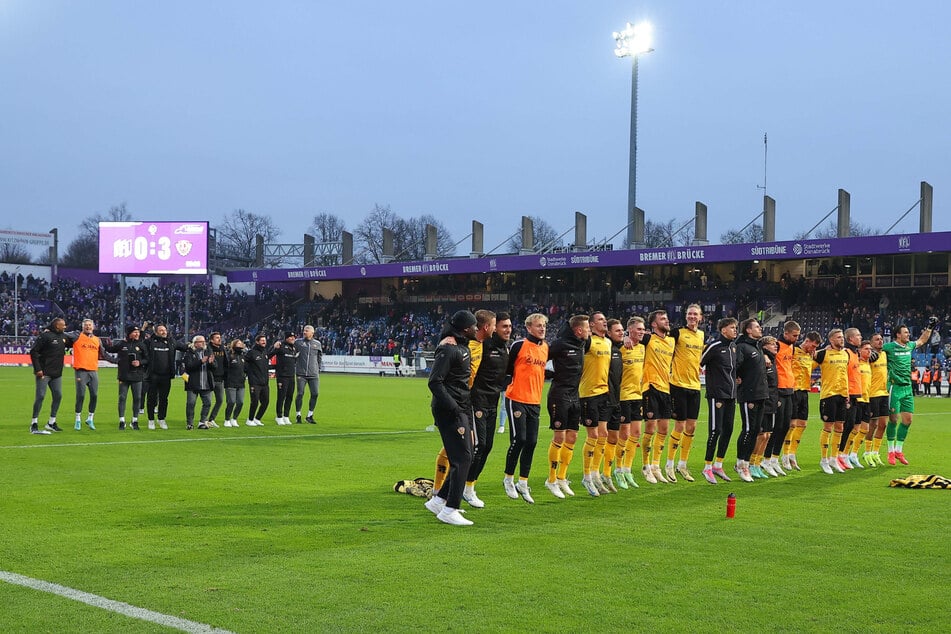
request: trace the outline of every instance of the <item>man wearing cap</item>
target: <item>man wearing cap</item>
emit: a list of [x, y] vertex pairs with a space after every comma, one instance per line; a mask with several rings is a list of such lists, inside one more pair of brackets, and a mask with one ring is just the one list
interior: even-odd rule
[[302, 405], [305, 385], [309, 390], [309, 402], [306, 417], [306, 423], [315, 424], [313, 416], [318, 398], [319, 386], [319, 373], [322, 361], [322, 347], [320, 341], [314, 337], [315, 331], [313, 325], [305, 325], [303, 329], [303, 337], [295, 341], [294, 345], [298, 352], [296, 372], [297, 380], [296, 413], [296, 422], [301, 424]]
[[142, 407], [143, 391], [143, 382], [145, 377], [148, 353], [146, 346], [140, 339], [140, 329], [135, 326], [128, 326], [126, 330], [126, 340], [115, 342], [106, 347], [106, 351], [117, 354], [118, 360], [118, 429], [123, 431], [126, 427], [125, 413], [128, 394], [131, 389], [133, 397], [131, 425], [132, 430], [139, 430], [137, 416]]
[[273, 349], [273, 354], [276, 358], [276, 367], [275, 374], [277, 386], [276, 415], [276, 424], [281, 425], [289, 425], [293, 424], [289, 417], [295, 389], [295, 376], [297, 361], [299, 353], [295, 345], [296, 337], [295, 332], [287, 331], [283, 342], [275, 342]]
[[471, 370], [471, 356], [468, 341], [475, 337], [477, 319], [470, 311], [464, 310], [455, 313], [439, 338], [441, 343], [436, 349], [428, 383], [432, 395], [431, 406], [434, 422], [439, 431], [450, 464], [447, 476], [442, 486], [424, 506], [446, 524], [463, 526], [473, 524], [459, 510], [467, 476], [473, 457], [473, 431], [470, 419], [471, 409], [469, 382]]

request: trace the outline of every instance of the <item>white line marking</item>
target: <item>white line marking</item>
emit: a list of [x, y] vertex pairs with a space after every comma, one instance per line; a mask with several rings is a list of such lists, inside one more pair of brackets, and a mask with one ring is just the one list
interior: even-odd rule
[[249, 436], [213, 437], [209, 436], [203, 437], [161, 439], [129, 441], [84, 442], [68, 443], [59, 443], [20, 445], [10, 445], [0, 446], [0, 449], [21, 449], [55, 447], [75, 447], [125, 445], [189, 442], [206, 442], [257, 439], [290, 440], [306, 438], [333, 438], [355, 436], [368, 436], [418, 434], [427, 433], [423, 430], [419, 431], [406, 430], [402, 431], [352, 432], [313, 434], [304, 434], [292, 436], [273, 436], [257, 435]]
[[164, 626], [195, 634], [234, 634], [228, 630], [221, 629], [208, 625], [134, 606], [126, 603], [105, 598], [97, 595], [6, 571], [0, 571], [0, 580], [13, 584], [57, 595], [126, 616], [155, 623]]

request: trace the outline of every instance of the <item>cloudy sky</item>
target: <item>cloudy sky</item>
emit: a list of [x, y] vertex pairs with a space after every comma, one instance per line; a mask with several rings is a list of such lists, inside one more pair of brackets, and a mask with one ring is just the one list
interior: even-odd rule
[[[654, 24], [654, 51], [639, 60], [638, 204], [651, 220], [690, 219], [696, 200], [709, 205], [709, 237], [716, 243], [722, 231], [744, 225], [762, 209], [763, 184], [777, 201], [777, 239], [790, 239], [835, 207], [838, 187], [851, 192], [853, 220], [884, 230], [917, 201], [922, 179], [935, 186], [935, 230], [951, 230], [947, 201], [951, 190], [949, 90], [951, 2], [801, 2], [655, 0], [651, 2], [488, 1], [484, 2], [171, 2], [0, 0], [0, 228], [44, 232], [56, 225], [67, 244], [83, 218], [123, 202], [137, 219], [206, 219], [215, 224], [237, 207], [273, 217], [282, 229], [281, 241], [298, 243], [316, 212], [337, 213], [351, 230], [378, 203], [406, 217], [433, 213], [462, 241], [474, 218], [485, 223], [487, 251], [516, 231], [521, 215], [542, 215], [560, 232], [572, 226], [575, 210], [587, 213], [590, 240], [612, 236], [626, 225], [631, 77], [630, 61], [615, 59], [612, 34], [628, 21]], [[895, 231], [917, 231], [917, 209]], [[770, 139], [764, 179], [764, 133]]]

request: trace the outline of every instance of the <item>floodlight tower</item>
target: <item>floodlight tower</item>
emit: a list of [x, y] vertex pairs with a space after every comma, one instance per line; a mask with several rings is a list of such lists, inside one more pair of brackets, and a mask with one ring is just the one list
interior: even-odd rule
[[635, 228], [636, 188], [637, 125], [638, 58], [642, 54], [652, 52], [653, 28], [650, 23], [642, 22], [635, 25], [628, 23], [622, 31], [612, 33], [616, 42], [615, 55], [619, 58], [630, 57], [632, 61], [632, 84], [631, 107], [629, 184], [627, 218], [628, 218], [626, 248], [633, 248]]

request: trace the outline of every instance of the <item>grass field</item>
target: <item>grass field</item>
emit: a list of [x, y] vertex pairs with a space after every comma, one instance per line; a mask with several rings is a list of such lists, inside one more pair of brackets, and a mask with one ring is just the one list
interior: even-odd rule
[[[174, 383], [169, 431], [117, 431], [115, 371], [103, 371], [96, 432], [72, 430], [73, 388], [67, 383], [59, 420], [66, 431], [46, 437], [28, 434], [33, 379], [27, 368], [0, 368], [3, 408], [0, 412], [0, 572], [24, 575], [168, 615], [236, 632], [413, 631], [593, 632], [600, 631], [843, 631], [848, 632], [949, 631], [947, 593], [951, 580], [947, 537], [951, 531], [951, 492], [888, 489], [889, 479], [913, 473], [951, 474], [951, 399], [921, 399], [906, 449], [912, 466], [872, 469], [828, 476], [818, 471], [818, 423], [814, 414], [799, 457], [806, 470], [790, 477], [753, 483], [650, 485], [611, 496], [556, 500], [542, 486], [549, 432], [543, 428], [532, 479], [536, 505], [508, 499], [500, 487], [505, 438], [500, 435], [478, 490], [487, 508], [467, 513], [477, 524], [465, 529], [440, 524], [416, 498], [392, 492], [395, 480], [431, 474], [440, 438], [423, 430], [430, 423], [428, 391], [423, 380], [331, 375], [322, 376], [317, 426], [277, 427], [270, 412], [264, 427], [185, 432], [182, 383]], [[159, 632], [168, 628], [27, 587], [0, 581], [0, 629], [4, 632]], [[699, 474], [706, 431], [699, 431], [690, 467]], [[736, 519], [724, 519], [725, 498], [733, 490], [738, 496]], [[580, 458], [572, 467], [572, 478], [579, 483]]]

